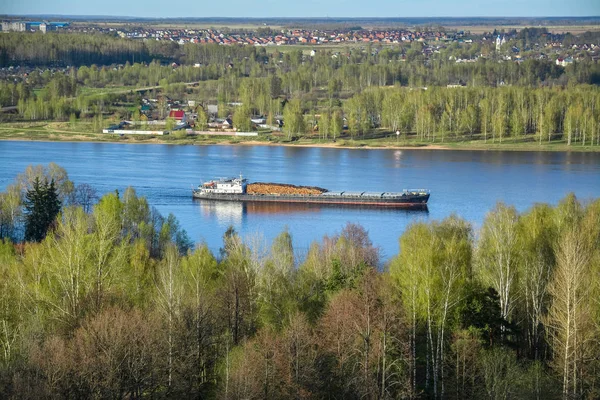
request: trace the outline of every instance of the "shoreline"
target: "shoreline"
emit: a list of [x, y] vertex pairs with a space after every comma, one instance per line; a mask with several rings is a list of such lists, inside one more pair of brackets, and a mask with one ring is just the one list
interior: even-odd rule
[[455, 142], [447, 144], [437, 143], [420, 143], [413, 145], [402, 144], [396, 145], [386, 143], [373, 145], [362, 142], [358, 144], [347, 143], [347, 139], [342, 139], [337, 143], [314, 143], [306, 142], [286, 143], [255, 140], [220, 140], [207, 142], [190, 140], [165, 140], [159, 137], [145, 138], [141, 140], [121, 140], [121, 137], [107, 137], [108, 140], [99, 140], [95, 137], [83, 136], [88, 134], [83, 134], [48, 131], [49, 136], [54, 134], [54, 138], [42, 137], [44, 138], [20, 137], [18, 135], [5, 137], [0, 130], [0, 141], [62, 143], [105, 143], [112, 144], [167, 145], [180, 146], [184, 145], [201, 146], [217, 145], [222, 146], [269, 146], [313, 148], [324, 148], [358, 150], [424, 150], [445, 151], [449, 150], [466, 151], [511, 151], [520, 152], [524, 151], [537, 152], [578, 152], [593, 153], [600, 152], [600, 146], [586, 146], [574, 145], [570, 146], [560, 143], [552, 144], [544, 143], [540, 145], [534, 142], [530, 142], [518, 144], [512, 143], [503, 144], [497, 143], [483, 143]]

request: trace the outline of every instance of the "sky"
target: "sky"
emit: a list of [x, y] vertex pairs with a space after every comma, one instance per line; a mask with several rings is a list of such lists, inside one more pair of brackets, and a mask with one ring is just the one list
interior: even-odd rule
[[600, 0], [442, 0], [379, 0], [375, 2], [366, 0], [234, 0], [218, 1], [204, 0], [173, 2], [161, 0], [103, 0], [99, 1], [81, 0], [0, 0], [0, 14], [19, 15], [37, 15], [42, 14], [65, 15], [92, 15], [164, 18], [177, 17], [309, 17], [507, 17], [600, 16]]

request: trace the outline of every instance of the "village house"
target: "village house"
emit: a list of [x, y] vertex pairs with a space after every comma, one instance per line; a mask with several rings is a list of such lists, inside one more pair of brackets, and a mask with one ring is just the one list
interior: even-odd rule
[[573, 64], [574, 61], [572, 57], [569, 57], [565, 58], [557, 58], [556, 62], [556, 65], [560, 66], [565, 67], [568, 65]]
[[169, 114], [169, 118], [172, 118], [179, 122], [184, 123], [186, 122], [186, 115], [184, 111], [182, 110], [171, 110]]

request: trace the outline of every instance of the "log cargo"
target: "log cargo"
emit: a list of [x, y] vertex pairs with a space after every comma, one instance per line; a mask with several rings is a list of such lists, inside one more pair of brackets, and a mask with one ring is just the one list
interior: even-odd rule
[[261, 195], [319, 195], [328, 191], [327, 189], [310, 186], [300, 186], [288, 184], [256, 182], [248, 184], [246, 190], [246, 194]]

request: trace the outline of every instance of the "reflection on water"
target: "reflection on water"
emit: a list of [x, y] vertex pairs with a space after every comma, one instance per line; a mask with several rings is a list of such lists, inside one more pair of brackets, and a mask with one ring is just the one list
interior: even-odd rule
[[244, 204], [237, 202], [225, 202], [202, 200], [194, 199], [194, 203], [199, 205], [203, 219], [213, 219], [217, 221], [220, 226], [238, 226], [242, 224], [244, 213]]
[[214, 219], [222, 226], [238, 226], [243, 225], [246, 221], [246, 216], [250, 214], [267, 216], [297, 214], [312, 214], [313, 217], [318, 220], [323, 209], [341, 209], [363, 210], [371, 212], [376, 212], [391, 213], [394, 215], [404, 215], [425, 216], [429, 213], [427, 205], [417, 208], [396, 208], [365, 206], [367, 205], [321, 204], [291, 203], [285, 202], [248, 202], [226, 201], [199, 199], [193, 199], [194, 203], [199, 207], [200, 212], [204, 218], [210, 218]]
[[244, 205], [244, 210], [246, 213], [265, 214], [277, 214], [300, 213], [319, 213], [321, 209], [318, 205], [305, 204], [299, 203], [289, 203], [267, 202], [245, 202]]

